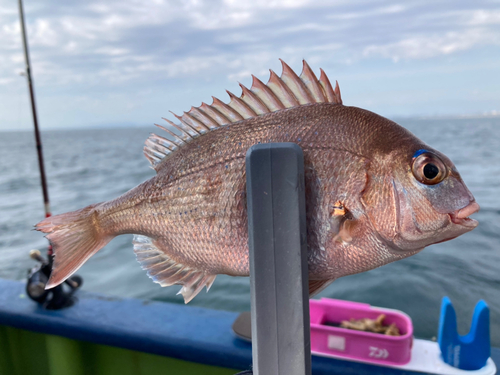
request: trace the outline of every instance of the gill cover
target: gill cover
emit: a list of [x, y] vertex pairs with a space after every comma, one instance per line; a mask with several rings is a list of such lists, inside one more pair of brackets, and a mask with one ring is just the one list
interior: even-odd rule
[[[451, 220], [451, 215], [461, 209], [470, 205], [475, 200], [465, 185], [452, 162], [444, 155], [430, 148], [419, 148], [411, 153], [411, 147], [403, 144], [392, 153], [383, 158], [382, 162], [376, 163], [371, 167], [369, 182], [362, 198], [368, 218], [378, 234], [393, 251], [416, 251], [431, 244], [451, 239], [472, 229], [476, 225], [458, 225]], [[409, 156], [405, 148], [410, 150]]]

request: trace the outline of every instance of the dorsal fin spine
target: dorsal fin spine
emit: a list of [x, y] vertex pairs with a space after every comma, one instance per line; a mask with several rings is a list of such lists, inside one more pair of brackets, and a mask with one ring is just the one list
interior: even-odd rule
[[156, 157], [162, 158], [167, 155], [172, 151], [166, 147], [158, 144], [154, 142], [149, 138], [146, 142], [146, 146], [151, 150]]
[[334, 91], [328, 78], [322, 69], [320, 69], [321, 73], [319, 82], [323, 88], [324, 91], [329, 102], [339, 104], [336, 99]]
[[201, 122], [195, 118], [190, 115], [189, 113], [185, 112], [184, 112], [182, 116], [180, 118], [184, 123], [192, 128], [197, 132], [200, 134], [202, 134], [209, 130], [210, 129]]
[[258, 115], [271, 112], [266, 105], [255, 93], [240, 83], [240, 87], [242, 88], [242, 94], [240, 98], [243, 101]]
[[146, 146], [144, 148], [144, 153], [146, 156], [151, 162], [154, 168], [162, 159], [162, 155], [161, 155], [156, 151]]
[[[154, 125], [163, 130], [173, 137], [174, 139], [172, 142], [179, 146], [186, 143], [183, 139], [168, 129], [158, 124], [156, 124]], [[170, 121], [168, 120], [164, 119], [167, 121]]]
[[180, 127], [193, 138], [193, 136], [195, 137], [199, 135], [201, 134], [195, 130], [197, 129], [195, 129], [188, 124], [183, 121], [182, 116], [179, 116], [174, 113], [170, 111], [180, 122], [181, 123], [177, 125]]
[[218, 128], [219, 124], [211, 117], [198, 107], [192, 107], [190, 111], [189, 112], [192, 116], [196, 118], [200, 121], [202, 122], [210, 129]]
[[193, 116], [191, 112], [184, 112], [184, 116], [189, 119], [190, 123], [193, 126], [197, 125], [195, 129], [200, 133], [203, 134], [212, 129], [206, 124], [202, 121], [194, 116]]
[[304, 104], [314, 103], [315, 101], [311, 93], [304, 83], [295, 73], [284, 61], [280, 59], [282, 66], [283, 73], [282, 74], [281, 79], [284, 83], [293, 93], [301, 105]]
[[335, 95], [337, 99], [337, 104], [342, 104], [342, 101], [341, 94], [339, 86], [338, 81], [336, 81], [335, 92], [334, 90], [335, 94]]
[[149, 138], [150, 139], [154, 142], [155, 142], [167, 148], [171, 151], [172, 151], [178, 147], [175, 143], [163, 137], [157, 135], [153, 133], [152, 132]]
[[285, 109], [285, 107], [272, 91], [272, 90], [256, 77], [252, 74], [252, 85], [250, 90], [257, 95], [268, 108], [272, 112], [282, 109]]
[[218, 110], [220, 112], [224, 115], [232, 122], [236, 122], [242, 120], [243, 120], [243, 118], [238, 112], [233, 109], [228, 105], [224, 103], [216, 97], [211, 97], [213, 98], [213, 102], [211, 106]]
[[176, 124], [172, 122], [172, 126], [173, 126], [180, 131], [187, 135], [188, 139], [194, 139], [193, 136], [184, 129], [184, 128], [185, 127], [180, 124]]
[[145, 156], [154, 168], [157, 165], [160, 160], [161, 159], [158, 159], [149, 154], [150, 153], [146, 151], [146, 147], [145, 147], [143, 152]]
[[270, 78], [267, 85], [273, 92], [276, 96], [283, 104], [287, 108], [298, 106], [299, 102], [295, 96], [284, 83], [278, 75], [272, 70], [270, 70]]
[[181, 132], [182, 137], [178, 137], [181, 138], [185, 144], [187, 140], [192, 139], [191, 135], [185, 131], [183, 129], [173, 122], [165, 118], [162, 118], [166, 121], [173, 127]]
[[[284, 109], [315, 103], [329, 102], [335, 104], [342, 104], [342, 99], [337, 81], [334, 89], [322, 68], [319, 81], [305, 60], [300, 78], [281, 58], [282, 68], [282, 76], [278, 76], [274, 71], [270, 70], [270, 77], [266, 85], [252, 74], [252, 85], [250, 90], [241, 84], [242, 92], [240, 98], [227, 91], [231, 101], [227, 104], [214, 97], [211, 106], [203, 102], [200, 107], [193, 107], [181, 116], [173, 114], [181, 123], [176, 124], [169, 120], [165, 119], [170, 125], [179, 131], [179, 135], [160, 125], [155, 125], [167, 132], [173, 139], [164, 138], [153, 133], [145, 144], [144, 153], [155, 169], [163, 158], [181, 146], [188, 143], [193, 139], [207, 132], [228, 124]], [[191, 279], [191, 285], [198, 285], [198, 281], [206, 278]], [[177, 271], [182, 274], [182, 269]]]
[[225, 125], [229, 123], [231, 123], [231, 121], [216, 109], [209, 105], [205, 103], [203, 103], [200, 107], [203, 111], [209, 115], [220, 125]]
[[300, 77], [313, 96], [316, 102], [326, 102], [328, 101], [322, 88], [319, 84], [315, 74], [314, 73], [305, 60], [303, 60], [303, 69]]
[[257, 116], [257, 113], [251, 108], [242, 100], [229, 91], [226, 90], [226, 91], [230, 97], [230, 101], [228, 105], [236, 111], [241, 114], [244, 119], [249, 118], [256, 116]]

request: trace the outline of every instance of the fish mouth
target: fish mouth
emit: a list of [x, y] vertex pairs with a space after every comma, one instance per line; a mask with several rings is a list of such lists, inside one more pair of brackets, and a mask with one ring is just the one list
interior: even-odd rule
[[471, 202], [469, 205], [453, 212], [449, 214], [451, 221], [456, 224], [471, 228], [475, 228], [478, 224], [478, 221], [467, 217], [481, 210], [479, 204], [475, 202]]

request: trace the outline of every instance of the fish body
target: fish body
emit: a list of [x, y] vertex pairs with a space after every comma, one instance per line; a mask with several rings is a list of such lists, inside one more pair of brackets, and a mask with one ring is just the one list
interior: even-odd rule
[[152, 134], [146, 143], [145, 154], [157, 172], [155, 176], [114, 200], [89, 206], [81, 210], [47, 218], [35, 227], [46, 234], [55, 251], [54, 267], [48, 287], [59, 284], [72, 274], [91, 256], [118, 234], [134, 233], [134, 248], [138, 260], [151, 278], [163, 286], [180, 284], [186, 303], [205, 286], [209, 288], [217, 274], [249, 276], [245, 162], [246, 151], [255, 143], [296, 142], [304, 151], [309, 275], [311, 293], [316, 293], [338, 277], [366, 271], [414, 254], [431, 244], [451, 239], [473, 229], [478, 223], [469, 218], [479, 207], [450, 160], [392, 121], [361, 108], [343, 106], [338, 85], [334, 90], [323, 72], [318, 81], [306, 63], [300, 79], [283, 63], [284, 72], [280, 79], [273, 72], [267, 86], [255, 79], [251, 89], [244, 88], [240, 99], [231, 94], [231, 102], [227, 105], [215, 99], [211, 106], [204, 104], [180, 116], [179, 131], [166, 138]]

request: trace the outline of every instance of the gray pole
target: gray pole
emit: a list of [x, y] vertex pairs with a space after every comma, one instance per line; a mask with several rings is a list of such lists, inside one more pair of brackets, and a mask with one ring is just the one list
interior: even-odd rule
[[23, 43], [26, 68], [26, 74], [30, 97], [34, 125], [34, 129], [39, 166], [44, 203], [45, 217], [51, 216], [49, 198], [44, 166], [42, 148], [42, 144], [38, 126], [37, 114], [36, 110], [34, 90], [34, 86], [31, 74], [31, 70], [27, 38], [26, 33], [22, 0], [18, 0], [21, 28]]
[[274, 143], [256, 145], [250, 148], [246, 156], [247, 198], [249, 235], [251, 298], [253, 375], [311, 375], [310, 329], [308, 289], [308, 274], [305, 205], [304, 170], [302, 150], [295, 143]]

